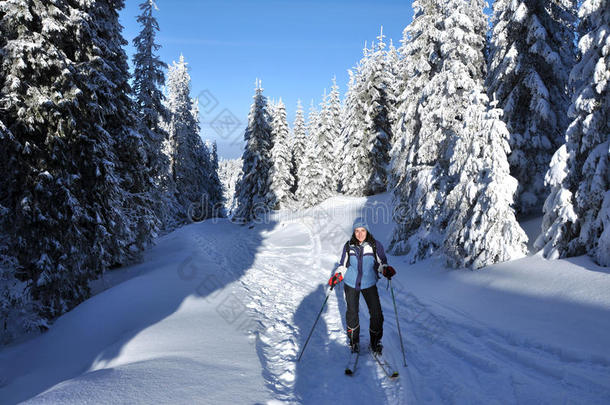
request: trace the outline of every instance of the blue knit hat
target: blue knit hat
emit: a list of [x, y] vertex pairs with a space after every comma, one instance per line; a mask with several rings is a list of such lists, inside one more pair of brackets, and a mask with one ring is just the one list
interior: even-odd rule
[[368, 232], [368, 226], [365, 221], [362, 217], [360, 217], [356, 219], [353, 224], [353, 230], [355, 230], [357, 228], [365, 228]]

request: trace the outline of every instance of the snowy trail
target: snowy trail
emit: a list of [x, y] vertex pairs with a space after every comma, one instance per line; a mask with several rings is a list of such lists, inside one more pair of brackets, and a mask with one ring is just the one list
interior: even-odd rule
[[257, 348], [259, 356], [264, 367], [267, 385], [281, 401], [300, 403], [335, 403], [339, 401], [352, 401], [358, 403], [404, 403], [399, 382], [387, 381], [370, 358], [363, 354], [357, 375], [347, 380], [343, 373], [347, 357], [344, 328], [341, 315], [344, 311], [341, 287], [330, 294], [327, 306], [317, 326], [301, 361], [296, 360], [324, 300], [327, 290], [323, 283], [328, 279], [336, 261], [336, 251], [340, 251], [342, 243], [324, 246], [324, 241], [328, 241], [325, 225], [314, 214], [301, 216], [294, 220], [279, 220], [282, 226], [266, 234], [252, 269], [242, 279], [243, 286], [250, 292], [252, 302], [248, 306], [254, 311], [264, 327], [260, 333]]
[[[300, 363], [294, 362], [326, 294], [320, 282], [327, 279], [350, 229], [352, 219], [361, 214], [362, 205], [346, 199], [340, 218], [334, 217], [324, 205], [310, 216], [305, 212], [293, 223], [279, 216], [275, 219], [285, 227], [267, 234], [262, 251], [256, 258], [257, 273], [252, 272], [242, 279], [253, 292], [265, 288], [265, 296], [259, 295], [253, 307], [266, 325], [272, 325], [262, 333], [258, 348], [266, 373], [268, 385], [279, 399], [304, 403], [331, 403], [338, 400], [365, 403], [511, 403], [606, 403], [610, 395], [610, 356], [585, 355], [553, 343], [521, 336], [520, 332], [497, 328], [473, 318], [473, 314], [445, 304], [425, 294], [425, 305], [417, 296], [417, 291], [409, 291], [409, 274], [403, 271], [394, 284], [409, 368], [403, 368], [396, 322], [390, 294], [382, 280], [378, 285], [385, 318], [385, 346], [402, 375], [398, 381], [387, 381], [370, 359], [365, 357], [355, 377], [346, 381], [341, 375], [345, 360], [345, 326], [342, 319], [345, 309], [341, 288], [332, 294], [325, 312]], [[363, 341], [367, 341], [368, 312], [361, 301], [361, 324]], [[388, 231], [380, 226], [372, 229], [382, 235]], [[442, 268], [442, 264], [431, 261], [427, 264]], [[391, 262], [400, 263], [400, 258], [391, 258]], [[342, 199], [336, 199], [333, 204], [342, 204]], [[608, 285], [607, 274], [602, 279]], [[308, 236], [296, 237], [307, 232]]]
[[607, 379], [609, 371], [608, 364], [566, 358], [561, 352], [555, 352], [544, 346], [535, 347], [492, 330], [487, 325], [479, 325], [472, 319], [465, 318], [462, 314], [454, 313], [450, 319], [434, 312], [412, 295], [407, 293], [401, 299], [401, 306], [411, 308], [407, 317], [406, 341], [409, 366], [414, 375], [414, 395], [418, 402], [445, 403], [549, 403], [605, 403], [610, 392], [610, 384]]
[[[224, 221], [192, 224], [162, 238], [141, 264], [124, 270], [136, 276], [102, 292], [59, 319], [50, 331], [30, 341], [0, 351], [0, 402], [10, 404], [29, 399], [28, 403], [273, 403], [332, 404], [336, 403], [439, 404], [576, 403], [605, 404], [610, 397], [610, 308], [610, 274], [581, 257], [571, 261], [547, 262], [536, 256], [495, 266], [480, 273], [445, 269], [437, 259], [408, 266], [401, 257], [388, 258], [399, 272], [393, 281], [408, 366], [404, 369], [391, 295], [384, 279], [378, 283], [384, 316], [384, 351], [401, 374], [398, 379], [388, 380], [366, 351], [362, 354], [356, 375], [349, 377], [343, 374], [347, 356], [344, 319], [345, 307], [342, 287], [333, 290], [300, 363], [296, 360], [327, 293], [326, 282], [351, 231], [352, 220], [364, 214], [375, 235], [390, 235], [391, 227], [386, 219], [387, 194], [370, 198], [333, 198], [320, 206], [293, 214], [284, 211], [271, 215], [269, 223], [246, 227]], [[362, 345], [368, 344], [368, 312], [362, 299], [360, 309]]]

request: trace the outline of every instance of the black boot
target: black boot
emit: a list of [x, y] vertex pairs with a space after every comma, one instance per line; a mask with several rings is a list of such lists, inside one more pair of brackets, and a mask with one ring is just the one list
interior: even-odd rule
[[370, 330], [370, 347], [371, 351], [375, 353], [380, 355], [382, 352], [383, 347], [381, 344], [382, 330], [381, 332], [377, 332], [372, 330]]
[[371, 344], [370, 349], [373, 353], [377, 355], [381, 355], [382, 353], [383, 346], [382, 345], [380, 342], [378, 342], [374, 344], [376, 345]]

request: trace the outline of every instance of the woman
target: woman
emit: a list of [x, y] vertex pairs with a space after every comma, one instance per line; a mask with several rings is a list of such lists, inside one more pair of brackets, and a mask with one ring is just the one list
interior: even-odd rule
[[358, 311], [359, 307], [359, 297], [361, 292], [366, 302], [370, 316], [369, 330], [370, 334], [370, 347], [372, 351], [381, 354], [382, 349], [381, 340], [383, 333], [383, 316], [376, 284], [379, 278], [379, 267], [384, 276], [389, 279], [396, 273], [392, 267], [387, 265], [387, 259], [382, 244], [373, 237], [364, 221], [360, 219], [354, 221], [352, 238], [344, 246], [339, 266], [329, 281], [331, 288], [344, 280], [344, 290], [347, 307], [346, 315], [347, 333], [352, 352], [359, 352], [359, 336], [360, 332]]

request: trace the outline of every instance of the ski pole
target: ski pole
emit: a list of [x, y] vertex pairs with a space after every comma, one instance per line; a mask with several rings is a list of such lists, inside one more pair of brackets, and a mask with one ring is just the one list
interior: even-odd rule
[[395, 312], [396, 319], [399, 336], [400, 340], [404, 366], [406, 367], [407, 365], [405, 356], [405, 352], [403, 342], [401, 331], [399, 323], [399, 319], [397, 311], [397, 308], [395, 300], [394, 291], [391, 283], [391, 279], [388, 279], [389, 284], [392, 296], [393, 304]]
[[331, 287], [326, 295], [325, 299], [319, 312], [312, 328], [302, 349], [298, 357], [297, 361], [300, 361], [302, 355], [308, 343], [320, 317], [332, 290], [332, 288]]

